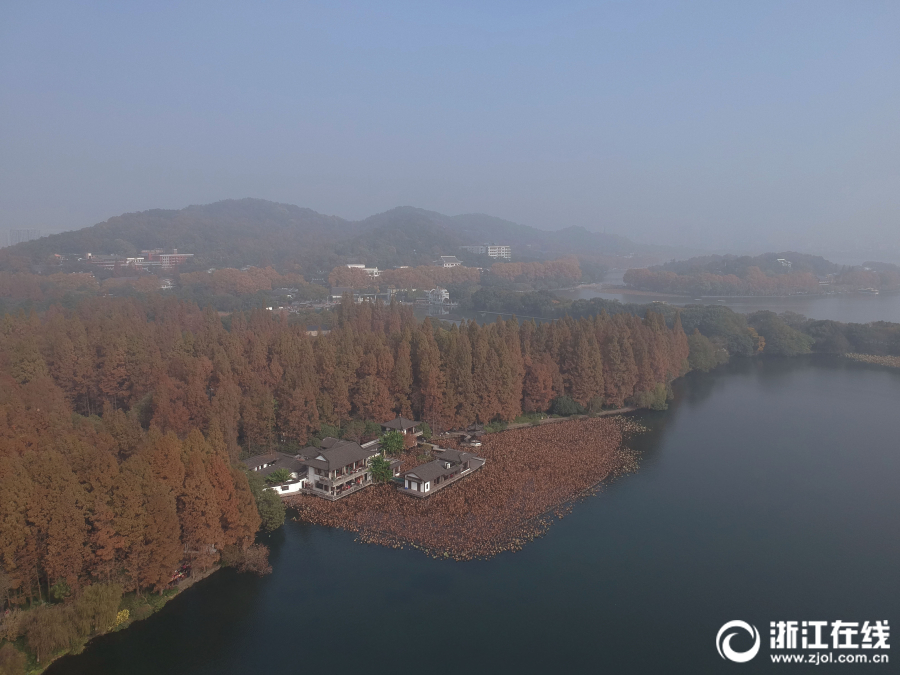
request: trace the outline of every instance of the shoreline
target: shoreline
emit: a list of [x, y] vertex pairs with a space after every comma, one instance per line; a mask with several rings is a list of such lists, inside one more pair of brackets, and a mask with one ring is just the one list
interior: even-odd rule
[[[488, 460], [479, 471], [424, 500], [414, 500], [400, 493], [393, 483], [375, 486], [333, 502], [302, 494], [287, 499], [286, 504], [295, 510], [294, 521], [341, 528], [358, 534], [358, 541], [395, 548], [415, 548], [432, 557], [458, 560], [487, 559], [506, 551], [521, 550], [525, 544], [545, 534], [555, 517], [563, 517], [574, 503], [596, 492], [605, 481], [637, 470], [636, 455], [625, 446], [628, 438], [644, 429], [627, 417], [608, 415], [600, 418], [564, 419], [558, 424], [521, 427], [482, 436], [483, 446], [474, 452]], [[441, 445], [454, 445], [453, 439], [441, 439]]]
[[[847, 290], [816, 293], [785, 294], [737, 295], [700, 295], [699, 299], [703, 300], [712, 299], [765, 299], [778, 298], [782, 299], [793, 298], [823, 298], [839, 296], [864, 296], [869, 297], [873, 295], [857, 290]], [[651, 291], [622, 286], [609, 286], [601, 286], [600, 291], [612, 294], [643, 296], [666, 297], [697, 300], [699, 298], [693, 294], [678, 294], [659, 291]], [[897, 293], [896, 289], [881, 290], [879, 294], [890, 295]]]
[[860, 362], [892, 368], [900, 368], [900, 356], [881, 356], [857, 353], [847, 353], [842, 356]]
[[564, 417], [549, 417], [533, 422], [511, 423], [502, 431], [506, 431], [547, 424], [584, 419], [588, 419], [630, 413], [639, 409], [635, 406], [627, 406], [620, 408], [600, 411], [592, 414], [575, 415]]
[[[45, 672], [61, 659], [77, 656], [93, 642], [97, 639], [126, 629], [138, 622], [149, 618], [158, 612], [167, 604], [197, 583], [204, 580], [225, 567], [217, 563], [208, 569], [197, 574], [180, 580], [161, 593], [148, 593], [141, 596], [133, 595], [132, 599], [138, 603], [128, 601], [129, 605], [137, 605], [119, 610], [116, 622], [107, 629], [90, 636], [83, 643], [51, 656], [46, 663], [37, 663], [35, 668], [25, 670], [30, 675], [38, 675]], [[43, 603], [23, 610], [26, 614], [37, 607], [43, 606], [49, 603]], [[120, 621], [119, 617], [124, 611], [125, 615]]]

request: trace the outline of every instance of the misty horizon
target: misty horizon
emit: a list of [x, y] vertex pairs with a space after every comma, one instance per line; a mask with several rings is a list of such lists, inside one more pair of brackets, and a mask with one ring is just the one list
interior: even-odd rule
[[900, 12], [895, 4], [772, 3], [738, 7], [695, 2], [679, 8], [657, 3], [624, 6], [573, 4], [564, 6], [423, 7], [402, 5], [247, 8], [235, 4], [158, 9], [7, 6], [0, 10], [0, 80], [11, 104], [1, 108], [0, 229], [37, 228], [48, 233], [83, 228], [125, 213], [251, 197], [297, 205], [354, 222], [405, 204], [447, 215], [481, 213], [549, 231], [575, 225], [646, 242], [713, 252], [753, 253], [792, 249], [824, 254], [900, 256], [900, 49], [894, 31]]

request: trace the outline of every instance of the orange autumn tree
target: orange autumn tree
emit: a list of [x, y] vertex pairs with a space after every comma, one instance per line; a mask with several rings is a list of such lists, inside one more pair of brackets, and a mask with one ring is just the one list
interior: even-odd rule
[[438, 430], [511, 419], [524, 412], [546, 411], [556, 397], [567, 396], [590, 408], [648, 404], [665, 384], [685, 371], [688, 345], [677, 315], [671, 326], [651, 310], [644, 318], [622, 314], [543, 322], [509, 320], [483, 325], [417, 321], [408, 307], [370, 303], [340, 305], [330, 334], [307, 336], [305, 328], [264, 310], [234, 313], [224, 322], [214, 311], [153, 293], [143, 298], [88, 298], [69, 308], [54, 304], [44, 313], [22, 313], [0, 319], [0, 566], [11, 581], [10, 601], [45, 600], [51, 588], [78, 589], [100, 581], [142, 592], [162, 589], [184, 558], [200, 569], [213, 565], [224, 547], [247, 548], [260, 522], [246, 478], [234, 465], [241, 452], [302, 446], [325, 424], [341, 426], [354, 419], [381, 422], [398, 415], [427, 421]]

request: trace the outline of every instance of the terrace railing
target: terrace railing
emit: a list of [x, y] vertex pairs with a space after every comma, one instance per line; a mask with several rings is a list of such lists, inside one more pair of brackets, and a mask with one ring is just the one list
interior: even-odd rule
[[336, 475], [332, 478], [326, 478], [333, 484], [344, 481], [348, 479], [357, 477], [362, 474], [369, 470], [368, 464], [364, 466], [356, 469], [343, 474]]

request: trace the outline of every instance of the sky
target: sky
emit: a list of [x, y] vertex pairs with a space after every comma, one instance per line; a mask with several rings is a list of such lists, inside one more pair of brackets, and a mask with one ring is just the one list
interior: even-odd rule
[[0, 3], [0, 229], [24, 227], [59, 230], [89, 226], [120, 213], [252, 197], [290, 203], [355, 220], [406, 204], [450, 214], [481, 212], [548, 230], [577, 225], [642, 241], [739, 252], [791, 248], [815, 251], [900, 250], [900, 1], [735, 2], [298, 2], [4, 2]]

